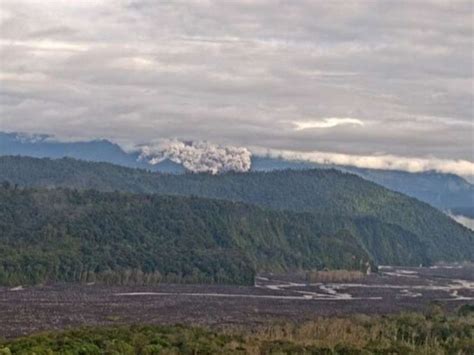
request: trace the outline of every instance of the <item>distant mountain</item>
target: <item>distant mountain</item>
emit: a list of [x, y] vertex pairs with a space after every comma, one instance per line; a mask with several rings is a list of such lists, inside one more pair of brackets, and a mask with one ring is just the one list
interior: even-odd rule
[[0, 157], [0, 181], [6, 180], [22, 186], [61, 187], [107, 191], [126, 191], [136, 193], [150, 193], [172, 195], [194, 196], [243, 202], [282, 211], [307, 212], [319, 219], [324, 230], [334, 234], [345, 229], [356, 237], [376, 263], [413, 265], [444, 261], [474, 260], [474, 234], [441, 212], [424, 203], [389, 190], [354, 175], [331, 169], [295, 170], [243, 173], [229, 173], [215, 176], [204, 174], [163, 175], [104, 163], [93, 163], [68, 159], [55, 160], [14, 157]]
[[[322, 165], [308, 162], [289, 161], [281, 159], [256, 156], [252, 158], [252, 171], [268, 171], [290, 169], [298, 170], [320, 168], [332, 168], [353, 173], [394, 191], [400, 192], [428, 203], [444, 211], [451, 211], [456, 210], [457, 214], [469, 217], [463, 214], [466, 208], [474, 206], [474, 185], [457, 175], [432, 172], [412, 173], [400, 171], [365, 169], [347, 166]], [[18, 133], [0, 133], [0, 155], [15, 155], [56, 158], [69, 157], [88, 161], [107, 162], [127, 167], [144, 169], [157, 172], [177, 174], [185, 173], [185, 169], [179, 164], [166, 160], [156, 165], [152, 165], [138, 159], [138, 153], [128, 153], [122, 150], [118, 145], [105, 140], [70, 143], [55, 142], [47, 135], [26, 136]]]
[[49, 135], [36, 135], [28, 136], [17, 133], [4, 133], [0, 132], [0, 156], [13, 155], [27, 156], [41, 158], [51, 158], [55, 159], [59, 158], [68, 157], [87, 161], [102, 162], [107, 162], [127, 167], [145, 169], [152, 171], [158, 171], [164, 173], [184, 173], [185, 169], [180, 165], [168, 160], [164, 161], [157, 165], [150, 165], [145, 161], [139, 160], [139, 153], [127, 153], [118, 145], [106, 140], [100, 140], [80, 142], [60, 142], [54, 141]]
[[50, 137], [46, 135], [40, 135], [26, 136], [15, 133], [0, 133], [0, 155], [16, 155], [29, 156], [41, 158], [43, 157], [56, 158], [68, 157], [90, 161], [98, 161], [109, 162], [120, 165], [132, 167], [144, 167], [145, 165], [136, 161], [137, 157], [126, 153], [117, 145], [106, 140], [102, 140], [83, 142], [58, 142], [50, 140]]
[[474, 186], [459, 176], [452, 174], [439, 173], [432, 171], [417, 173], [411, 173], [400, 171], [360, 169], [349, 168], [348, 170], [353, 172], [369, 180], [396, 191], [412, 196], [429, 203], [434, 206], [444, 210], [462, 207], [469, 207], [474, 205]]
[[30, 189], [16, 189], [5, 184], [0, 190], [0, 285], [33, 284], [62, 281], [96, 281], [117, 284], [137, 284], [166, 282], [187, 282], [253, 284], [255, 272], [268, 271], [303, 270], [328, 268], [366, 270], [371, 259], [357, 240], [347, 230], [332, 234], [325, 231], [316, 218], [304, 214], [270, 211], [240, 203], [195, 198], [125, 194], [116, 192], [106, 193], [89, 190], [81, 192], [61, 189], [46, 190]]

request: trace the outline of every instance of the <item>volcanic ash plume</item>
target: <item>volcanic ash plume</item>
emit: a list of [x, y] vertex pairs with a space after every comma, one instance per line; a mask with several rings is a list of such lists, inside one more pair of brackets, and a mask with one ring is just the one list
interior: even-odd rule
[[203, 141], [187, 143], [177, 140], [166, 140], [152, 145], [142, 146], [140, 158], [146, 160], [151, 164], [155, 165], [166, 159], [173, 161], [182, 165], [188, 170], [195, 173], [204, 172], [215, 174], [230, 171], [245, 172], [251, 169], [251, 152], [247, 149], [242, 147], [222, 146]]

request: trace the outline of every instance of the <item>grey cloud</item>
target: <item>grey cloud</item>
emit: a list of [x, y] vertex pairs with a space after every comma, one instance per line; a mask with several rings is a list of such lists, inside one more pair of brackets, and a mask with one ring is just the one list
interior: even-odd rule
[[143, 145], [139, 147], [141, 153], [140, 158], [146, 160], [151, 164], [156, 164], [166, 159], [181, 164], [189, 171], [198, 173], [205, 172], [215, 174], [231, 171], [245, 172], [250, 170], [251, 164], [251, 153], [246, 147], [221, 146], [207, 142], [193, 142], [187, 143], [174, 139], [176, 140], [164, 140], [147, 145]]
[[[445, 2], [441, 1], [360, 2], [286, 1], [132, 1], [76, 2], [72, 5], [57, 1], [40, 2], [3, 0], [0, 5], [0, 130], [50, 133], [59, 137], [106, 138], [130, 144], [144, 144], [157, 139], [176, 138], [294, 152], [320, 152], [367, 156], [378, 153], [409, 158], [473, 161], [472, 18], [472, 1]], [[359, 119], [365, 123], [362, 127], [343, 126], [295, 131], [293, 122], [322, 120], [329, 117]]]

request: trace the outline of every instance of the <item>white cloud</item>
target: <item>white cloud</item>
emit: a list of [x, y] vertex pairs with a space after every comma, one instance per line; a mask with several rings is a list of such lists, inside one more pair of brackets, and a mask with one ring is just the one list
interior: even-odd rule
[[42, 50], [49, 51], [47, 50], [56, 51], [86, 51], [88, 48], [88, 46], [84, 44], [71, 43], [58, 41], [44, 40], [8, 40], [0, 39], [0, 46], [13, 46], [26, 47], [32, 50]]
[[456, 215], [450, 214], [448, 215], [459, 223], [470, 229], [474, 231], [474, 219], [472, 219], [468, 217], [460, 215]]
[[317, 128], [330, 128], [335, 127], [341, 125], [355, 125], [362, 126], [365, 124], [361, 120], [353, 118], [340, 118], [335, 117], [331, 118], [325, 118], [321, 120], [297, 121], [293, 122], [296, 131]]
[[261, 155], [289, 160], [314, 162], [320, 164], [348, 165], [363, 168], [394, 170], [400, 170], [412, 172], [419, 172], [433, 170], [444, 173], [452, 173], [464, 176], [470, 176], [474, 175], [474, 163], [469, 161], [461, 160], [452, 160], [432, 158], [415, 158], [391, 155], [378, 155], [364, 156], [313, 151], [311, 152], [302, 152], [286, 150], [274, 150], [255, 147], [250, 150], [256, 154]]

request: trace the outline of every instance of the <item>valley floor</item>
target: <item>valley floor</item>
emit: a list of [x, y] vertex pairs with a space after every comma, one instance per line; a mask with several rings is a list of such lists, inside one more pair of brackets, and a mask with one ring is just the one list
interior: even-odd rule
[[0, 337], [11, 338], [47, 330], [54, 330], [87, 325], [152, 324], [177, 324], [215, 326], [256, 326], [276, 321], [309, 321], [321, 316], [345, 316], [351, 314], [386, 314], [407, 311], [426, 311], [435, 300], [449, 312], [465, 304], [474, 304], [474, 265], [424, 268], [406, 268], [382, 267], [379, 273], [349, 282], [308, 283], [302, 275], [259, 275], [254, 287], [211, 285], [173, 285], [165, 284], [149, 286], [61, 285], [34, 287], [0, 288]]

